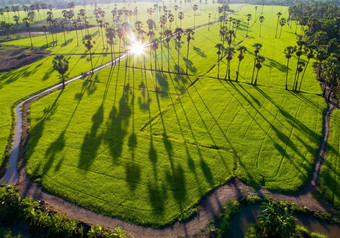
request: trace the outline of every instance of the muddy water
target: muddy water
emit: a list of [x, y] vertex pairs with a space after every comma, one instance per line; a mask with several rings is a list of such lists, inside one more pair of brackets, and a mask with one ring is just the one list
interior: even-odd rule
[[[248, 230], [250, 223], [256, 223], [256, 218], [260, 211], [260, 205], [253, 205], [251, 206], [246, 206], [242, 208], [239, 214], [235, 216], [231, 222], [230, 228], [228, 232], [226, 237], [231, 238], [243, 238], [245, 234]], [[297, 224], [306, 228], [312, 232], [317, 232], [325, 235], [332, 238], [340, 238], [340, 224], [333, 224], [329, 222], [317, 219], [312, 216], [308, 215], [297, 215], [294, 217], [298, 218]]]

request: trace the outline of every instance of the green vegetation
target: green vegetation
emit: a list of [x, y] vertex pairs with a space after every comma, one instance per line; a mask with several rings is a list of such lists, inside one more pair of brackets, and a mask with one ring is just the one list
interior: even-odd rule
[[340, 139], [339, 141], [340, 135], [340, 110], [334, 110], [331, 115], [331, 123], [330, 121], [331, 130], [330, 137], [328, 143], [328, 150], [326, 160], [325, 160], [320, 174], [319, 185], [320, 192], [324, 195], [329, 202], [339, 209], [340, 207], [340, 193], [339, 189], [340, 179], [340, 165], [339, 167], [340, 159]]
[[[236, 57], [230, 61], [231, 81], [217, 80], [216, 53], [215, 46], [220, 40], [219, 25], [196, 29], [190, 40], [189, 61], [186, 57], [188, 41], [184, 35], [171, 40], [167, 50], [167, 42], [145, 50], [145, 56], [131, 57], [84, 80], [75, 82], [66, 87], [62, 93], [56, 92], [34, 103], [30, 110], [30, 138], [27, 155], [27, 166], [29, 174], [40, 182], [43, 187], [78, 204], [107, 215], [119, 217], [138, 223], [162, 226], [182, 217], [180, 213], [191, 214], [190, 209], [210, 190], [226, 182], [229, 178], [236, 176], [253, 185], [284, 191], [295, 191], [305, 184], [309, 176], [322, 134], [322, 117], [326, 104], [320, 96], [321, 90], [315, 79], [312, 66], [308, 68], [301, 94], [285, 90], [286, 60], [284, 49], [296, 37], [285, 27], [280, 38], [274, 40], [275, 21], [263, 21], [260, 41], [252, 37], [258, 35], [259, 21], [254, 25], [250, 22], [247, 39], [243, 38], [248, 30], [243, 26], [239, 27], [233, 47], [240, 41], [249, 49], [240, 65], [239, 84], [235, 83], [235, 74], [239, 61]], [[261, 54], [267, 56], [258, 75], [257, 87], [250, 85], [254, 63], [253, 46], [257, 42], [262, 43]], [[227, 75], [228, 63], [224, 55], [219, 67], [222, 75]], [[250, 7], [244, 7], [234, 16], [244, 20]], [[269, 20], [273, 15], [272, 7], [265, 7], [263, 15]], [[289, 90], [293, 85], [293, 72], [289, 78]], [[165, 71], [169, 68], [171, 73], [153, 71], [149, 69], [161, 69]], [[291, 60], [292, 64], [297, 62], [295, 55]], [[185, 75], [186, 67], [189, 75]]]
[[[14, 186], [0, 185], [0, 222], [2, 226], [9, 228], [13, 227], [16, 224], [23, 224], [29, 226], [28, 232], [34, 237], [80, 237], [78, 238], [93, 237], [102, 238], [109, 237], [113, 238], [120, 237], [126, 237], [126, 231], [117, 226], [117, 228], [113, 231], [109, 231], [97, 225], [90, 227], [74, 219], [67, 219], [65, 215], [57, 214], [48, 210], [45, 206], [45, 204], [40, 204], [31, 198], [21, 198], [17, 192], [17, 190]], [[1, 237], [21, 237], [20, 235], [16, 236], [12, 236], [12, 232], [0, 227], [0, 233]]]

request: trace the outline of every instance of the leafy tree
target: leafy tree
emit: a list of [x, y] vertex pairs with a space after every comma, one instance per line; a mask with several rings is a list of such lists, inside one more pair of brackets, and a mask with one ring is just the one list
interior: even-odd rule
[[236, 82], [238, 82], [239, 75], [239, 71], [241, 62], [244, 58], [244, 55], [247, 50], [248, 49], [244, 46], [241, 46], [236, 50], [240, 52], [239, 53], [238, 57], [239, 61], [237, 70], [236, 75]]
[[8, 39], [9, 37], [10, 31], [12, 30], [13, 26], [13, 24], [5, 22], [6, 21], [2, 21], [0, 24], [0, 28], [4, 31], [7, 36]]
[[330, 100], [331, 92], [334, 87], [334, 86], [338, 86], [340, 82], [340, 64], [338, 58], [335, 56], [337, 55], [332, 55], [326, 59], [322, 66], [322, 71], [321, 75], [324, 80], [330, 84], [330, 92], [328, 95], [328, 100]]
[[295, 219], [290, 211], [289, 211], [287, 206], [279, 205], [272, 202], [268, 202], [270, 203], [265, 203], [261, 206], [262, 210], [257, 218], [256, 231], [257, 236], [259, 237], [278, 238], [282, 238], [291, 237], [295, 230], [296, 225], [295, 224]]
[[67, 59], [62, 55], [58, 55], [54, 57], [53, 62], [53, 69], [57, 71], [60, 75], [62, 80], [63, 86], [62, 88], [64, 89], [65, 87], [65, 74], [68, 70], [69, 66], [69, 63]]
[[14, 17], [13, 15], [13, 18], [16, 23], [16, 25], [20, 25], [19, 24], [20, 17], [15, 15]]

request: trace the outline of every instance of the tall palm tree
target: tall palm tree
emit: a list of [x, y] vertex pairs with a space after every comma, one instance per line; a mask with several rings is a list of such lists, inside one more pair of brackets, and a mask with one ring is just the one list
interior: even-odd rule
[[182, 21], [184, 18], [184, 13], [183, 12], [179, 12], [178, 17], [180, 21], [180, 29], [182, 26]]
[[53, 63], [53, 69], [57, 71], [60, 75], [62, 80], [63, 87], [61, 88], [64, 89], [65, 87], [65, 74], [67, 71], [69, 67], [69, 63], [67, 59], [62, 55], [59, 55], [55, 56], [52, 63]]
[[79, 44], [78, 35], [77, 26], [78, 28], [77, 23], [76, 21], [72, 21], [74, 22], [72, 23], [75, 29], [76, 33], [77, 43], [77, 47]]
[[285, 55], [285, 56], [287, 59], [286, 74], [286, 78], [285, 89], [288, 90], [288, 82], [289, 66], [289, 61], [292, 56], [293, 52], [294, 54], [296, 50], [296, 47], [291, 46], [287, 46], [289, 47], [286, 47], [284, 51]]
[[278, 19], [277, 22], [276, 31], [275, 38], [277, 38], [277, 33], [280, 20], [280, 18], [282, 14], [283, 13], [279, 12], [277, 14]]
[[259, 37], [261, 37], [261, 28], [262, 24], [265, 19], [264, 16], [261, 16], [259, 17], [260, 25]]
[[66, 41], [65, 28], [65, 24], [66, 24], [65, 20], [61, 20], [59, 23], [62, 30], [63, 30], [64, 39], [64, 43], [66, 46]]
[[47, 31], [47, 25], [46, 27], [45, 25], [41, 27], [41, 29], [44, 33], [46, 41], [46, 48], [48, 48], [49, 42], [48, 44]]
[[218, 66], [218, 79], [219, 79], [220, 63], [220, 56], [222, 52], [224, 49], [224, 48], [223, 44], [219, 43], [220, 44], [216, 44], [215, 48], [216, 48], [218, 49], [217, 54], [218, 58], [217, 62]]
[[256, 86], [257, 84], [259, 70], [262, 68], [262, 64], [265, 60], [265, 58], [263, 56], [257, 55], [256, 59], [256, 63], [255, 66], [257, 70], [255, 81], [254, 85]]
[[302, 74], [299, 87], [298, 91], [302, 90], [301, 89], [303, 79], [309, 63], [310, 61], [310, 59], [314, 58], [315, 54], [315, 52], [314, 52], [316, 48], [316, 46], [314, 45], [307, 45], [306, 50], [307, 62], [304, 68], [303, 74]]
[[255, 71], [257, 60], [257, 56], [259, 52], [262, 47], [262, 44], [260, 43], [256, 43], [252, 46], [255, 48], [254, 53], [255, 57], [254, 59], [254, 63], [252, 75], [251, 84], [253, 84], [254, 77]]
[[196, 11], [198, 10], [198, 6], [196, 4], [193, 6], [194, 16], [194, 30], [196, 27], [195, 21], [196, 17]]
[[226, 80], [228, 74], [228, 80], [231, 81], [230, 74], [230, 62], [232, 59], [233, 54], [235, 53], [235, 49], [232, 47], [228, 47], [226, 48], [225, 49], [225, 54], [227, 55], [226, 60], [227, 58], [227, 69], [226, 74], [224, 79]]
[[239, 71], [241, 62], [244, 58], [244, 55], [247, 50], [248, 49], [244, 46], [241, 46], [236, 50], [240, 52], [238, 56], [239, 61], [237, 70], [236, 75], [236, 82], [238, 82], [239, 75]]
[[[153, 39], [151, 44], [151, 48], [154, 52], [155, 58], [155, 71], [157, 71], [157, 53], [158, 45], [158, 41], [157, 39]], [[156, 90], [157, 88], [157, 83], [156, 85]]]
[[83, 41], [84, 46], [85, 46], [90, 53], [91, 68], [92, 74], [93, 72], [93, 67], [92, 54], [91, 49], [92, 49], [94, 45], [92, 45], [96, 42], [92, 41], [92, 36], [90, 35], [85, 35]]
[[280, 21], [280, 26], [281, 26], [279, 38], [281, 38], [282, 29], [285, 24], [286, 24], [286, 19], [285, 18], [281, 18]]
[[31, 44], [31, 47], [33, 47], [33, 45], [30, 29], [30, 21], [27, 17], [23, 19], [23, 24], [24, 22], [25, 26], [27, 29], [28, 30]]
[[183, 32], [182, 28], [176, 28], [174, 34], [175, 32], [177, 43], [178, 59], [178, 68], [177, 70], [179, 75], [180, 70], [179, 57], [180, 59], [179, 55], [180, 57], [181, 40], [181, 35]]
[[189, 57], [190, 41], [192, 38], [192, 36], [196, 33], [191, 29], [190, 28], [186, 30], [185, 33], [187, 36], [187, 55], [186, 59], [187, 57], [186, 66], [186, 74], [188, 74], [188, 66], [189, 60], [188, 56]]
[[237, 31], [239, 27], [241, 24], [241, 20], [237, 19], [236, 22], [236, 29], [235, 34], [237, 34]]
[[297, 65], [294, 78], [293, 85], [293, 91], [296, 91], [297, 89], [297, 85], [298, 85], [297, 81], [298, 69], [300, 65], [300, 60], [301, 56], [303, 53], [303, 49], [306, 45], [306, 42], [301, 40], [297, 41], [297, 43], [298, 47], [296, 52], [297, 53], [295, 53], [298, 58], [297, 63]]
[[168, 71], [170, 74], [170, 48], [169, 43], [171, 39], [172, 34], [171, 30], [167, 30], [164, 32], [164, 36], [167, 43], [168, 53], [168, 58], [167, 56], [168, 62]]
[[248, 37], [249, 25], [250, 21], [252, 17], [252, 15], [251, 14], [247, 14], [247, 30], [246, 37]]
[[107, 29], [106, 27], [106, 32], [107, 42], [110, 46], [111, 54], [111, 61], [113, 65], [113, 54], [114, 40], [115, 36], [116, 38], [115, 29], [112, 27], [108, 27]]

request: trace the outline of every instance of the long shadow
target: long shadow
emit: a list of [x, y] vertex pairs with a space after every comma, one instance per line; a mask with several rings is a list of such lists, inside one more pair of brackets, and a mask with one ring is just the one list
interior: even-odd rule
[[194, 46], [193, 45], [193, 50], [200, 56], [204, 58], [208, 57], [207, 56], [206, 53], [199, 48]]
[[275, 68], [282, 72], [286, 72], [287, 68], [287, 66], [273, 59], [267, 58], [266, 57], [267, 62], [270, 62], [265, 64], [266, 65], [271, 68]]

